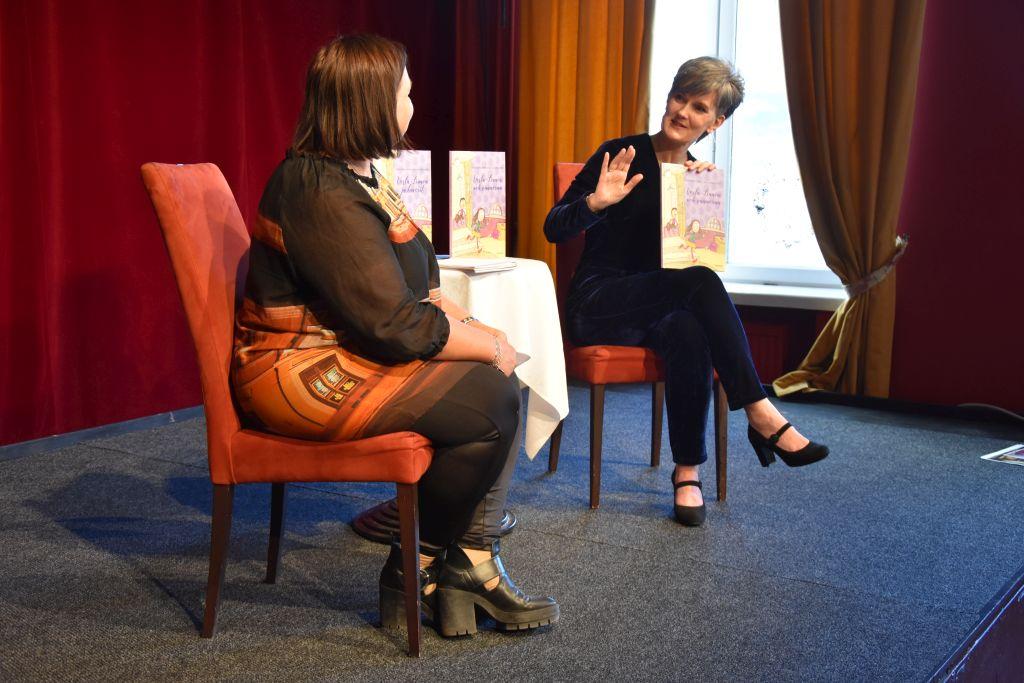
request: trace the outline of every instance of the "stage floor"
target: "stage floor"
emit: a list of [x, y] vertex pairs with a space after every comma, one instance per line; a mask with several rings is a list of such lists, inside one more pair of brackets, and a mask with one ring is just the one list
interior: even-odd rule
[[445, 640], [427, 627], [421, 660], [406, 658], [404, 633], [378, 629], [376, 579], [387, 549], [358, 538], [346, 523], [360, 510], [393, 494], [384, 485], [303, 485], [290, 487], [281, 575], [277, 585], [263, 585], [269, 486], [243, 486], [237, 490], [233, 535], [217, 635], [211, 642], [197, 637], [207, 570], [210, 495], [201, 418], [1, 461], [0, 590], [0, 676], [5, 680], [199, 679], [452, 680], [923, 680], [951, 653], [1024, 560], [1024, 532], [1018, 515], [1024, 500], [1024, 468], [979, 460], [978, 456], [1024, 440], [1021, 430], [836, 406], [783, 403], [783, 411], [807, 434], [830, 444], [833, 455], [808, 469], [760, 468], [746, 440], [742, 413], [731, 413], [728, 502], [714, 503], [713, 463], [704, 468], [709, 521], [700, 529], [685, 529], [671, 520], [668, 433], [659, 470], [649, 468], [649, 390], [639, 387], [608, 391], [601, 510], [587, 509], [587, 391], [573, 386], [558, 473], [547, 475], [546, 449], [532, 462], [521, 456], [510, 504], [521, 521], [504, 545], [505, 563], [524, 590], [557, 596], [563, 609], [560, 624], [534, 633], [507, 634], [486, 630], [471, 639]]

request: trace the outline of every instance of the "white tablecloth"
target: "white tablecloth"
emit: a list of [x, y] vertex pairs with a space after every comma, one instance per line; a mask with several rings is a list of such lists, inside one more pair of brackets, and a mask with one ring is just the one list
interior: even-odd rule
[[511, 270], [484, 274], [470, 274], [453, 270], [441, 269], [441, 287], [443, 294], [486, 324], [505, 331], [513, 348], [532, 357], [516, 369], [517, 377], [529, 388], [525, 436], [525, 449], [531, 460], [548, 440], [560, 421], [568, 415], [568, 401], [562, 339], [553, 280], [547, 265], [540, 261], [516, 258], [517, 267]]

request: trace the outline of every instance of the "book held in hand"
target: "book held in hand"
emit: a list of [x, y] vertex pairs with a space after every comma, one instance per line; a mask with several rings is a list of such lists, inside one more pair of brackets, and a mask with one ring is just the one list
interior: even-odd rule
[[432, 209], [431, 152], [427, 150], [403, 150], [396, 158], [374, 159], [373, 164], [377, 170], [394, 188], [400, 197], [410, 218], [428, 239], [432, 239]]
[[506, 173], [504, 152], [451, 151], [450, 156], [450, 250], [452, 257], [487, 258], [500, 258], [506, 256]]
[[726, 266], [726, 234], [724, 216], [724, 172], [720, 169], [699, 172], [689, 171], [681, 164], [662, 163], [661, 168], [661, 264], [663, 268], [679, 269], [702, 264], [717, 271], [724, 271]]

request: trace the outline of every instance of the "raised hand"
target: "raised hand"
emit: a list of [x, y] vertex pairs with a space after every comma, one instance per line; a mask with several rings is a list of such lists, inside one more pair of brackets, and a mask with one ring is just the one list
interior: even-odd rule
[[643, 174], [636, 174], [627, 181], [628, 170], [636, 152], [633, 145], [619, 151], [612, 159], [607, 151], [604, 156], [598, 181], [594, 192], [586, 198], [588, 206], [594, 212], [602, 210], [621, 201], [643, 180]]

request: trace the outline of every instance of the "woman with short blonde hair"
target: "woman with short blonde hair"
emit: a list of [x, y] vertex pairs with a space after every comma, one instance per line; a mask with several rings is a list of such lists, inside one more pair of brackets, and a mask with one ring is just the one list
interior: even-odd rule
[[675, 492], [674, 513], [679, 523], [693, 527], [705, 521], [705, 508], [700, 490], [699, 465], [706, 460], [704, 435], [711, 395], [713, 370], [718, 372], [732, 410], [744, 409], [748, 419], [748, 437], [761, 464], [767, 467], [777, 456], [790, 466], [808, 465], [827, 456], [828, 448], [802, 437], [767, 399], [755, 369], [740, 319], [717, 273], [701, 265], [674, 271], [660, 268], [660, 163], [678, 163], [697, 173], [713, 168], [712, 164], [696, 161], [688, 150], [692, 145], [721, 126], [738, 108], [744, 97], [744, 83], [730, 63], [712, 56], [689, 60], [679, 68], [669, 91], [659, 132], [611, 140], [601, 145], [548, 215], [543, 229], [550, 242], [560, 242], [585, 232], [585, 247], [566, 302], [567, 332], [577, 345], [603, 344], [651, 347], [664, 360], [666, 368], [666, 397], [671, 448], [676, 466], [671, 475]]

